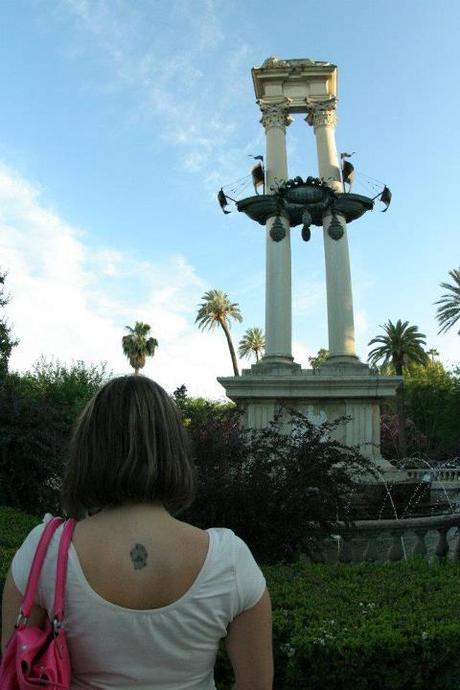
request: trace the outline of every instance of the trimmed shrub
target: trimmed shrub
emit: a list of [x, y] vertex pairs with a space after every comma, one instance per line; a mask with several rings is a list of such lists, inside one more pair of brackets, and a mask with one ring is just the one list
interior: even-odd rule
[[457, 562], [429, 563], [420, 558], [397, 564], [363, 564], [351, 566], [341, 565], [276, 566], [264, 568], [274, 609], [274, 646], [276, 673], [275, 687], [290, 690], [305, 688], [312, 690], [390, 690], [457, 690], [460, 685], [460, 591], [458, 585], [460, 566]]

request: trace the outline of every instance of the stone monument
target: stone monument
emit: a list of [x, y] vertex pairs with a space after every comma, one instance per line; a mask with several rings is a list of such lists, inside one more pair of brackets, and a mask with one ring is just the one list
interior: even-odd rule
[[[382, 469], [394, 469], [380, 455], [380, 402], [395, 395], [401, 377], [375, 375], [356, 355], [351, 277], [346, 223], [358, 218], [373, 207], [373, 199], [344, 192], [335, 140], [337, 93], [337, 67], [331, 63], [300, 59], [285, 60], [272, 57], [252, 70], [256, 99], [262, 114], [261, 121], [266, 137], [265, 174], [265, 193], [237, 202], [238, 209], [266, 227], [265, 356], [240, 376], [218, 378], [229, 398], [243, 407], [245, 426], [259, 428], [268, 424], [281, 407], [290, 407], [304, 413], [314, 422], [331, 421], [345, 415], [352, 419], [336, 432], [343, 443], [356, 446]], [[309, 239], [309, 223], [323, 226], [325, 254], [329, 358], [318, 370], [304, 369], [292, 359], [291, 257], [290, 227], [304, 222], [303, 239]], [[316, 140], [319, 177], [287, 184], [288, 176], [286, 145], [286, 130], [293, 119], [293, 114], [305, 114], [306, 127], [312, 127]]]

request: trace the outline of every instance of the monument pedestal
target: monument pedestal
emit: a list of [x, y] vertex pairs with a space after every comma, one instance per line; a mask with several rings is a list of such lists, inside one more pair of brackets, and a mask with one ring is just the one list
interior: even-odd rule
[[358, 360], [330, 362], [322, 365], [318, 370], [302, 369], [299, 364], [273, 361], [263, 358], [260, 362], [242, 373], [241, 377], [222, 377], [217, 379], [225, 389], [227, 396], [244, 410], [243, 425], [250, 428], [262, 428], [272, 421], [275, 415], [284, 408], [290, 408], [300, 412], [316, 424], [346, 416], [352, 418], [345, 424], [339, 426], [335, 432], [336, 439], [348, 446], [357, 446], [363, 455], [373, 460], [376, 467], [383, 471], [394, 470], [393, 466], [380, 455], [380, 404], [384, 399], [393, 398], [402, 378], [395, 376], [383, 376], [372, 374], [368, 366]]

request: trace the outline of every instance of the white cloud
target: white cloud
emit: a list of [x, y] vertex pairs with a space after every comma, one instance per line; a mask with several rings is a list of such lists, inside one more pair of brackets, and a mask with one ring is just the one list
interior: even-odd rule
[[22, 370], [29, 368], [42, 355], [69, 362], [78, 359], [90, 362], [106, 361], [116, 374], [129, 371], [128, 363], [121, 351], [120, 341], [126, 325], [138, 320], [147, 321], [152, 327], [152, 333], [159, 341], [158, 351], [145, 368], [145, 373], [155, 378], [169, 391], [185, 382], [191, 394], [223, 398], [223, 389], [215, 380], [218, 375], [231, 375], [231, 363], [224, 339], [220, 333], [201, 334], [193, 323], [197, 305], [204, 291], [208, 288], [183, 256], [171, 256], [160, 265], [124, 254], [114, 247], [94, 247], [86, 234], [71, 226], [41, 203], [39, 190], [3, 165], [0, 169], [0, 242], [1, 268], [8, 271], [7, 288], [13, 297], [6, 311], [14, 333], [21, 341], [11, 357], [11, 368]]
[[[131, 118], [155, 122], [155, 135], [175, 146], [185, 172], [205, 173], [205, 183], [209, 185], [208, 175], [218, 166], [221, 173], [218, 184], [241, 176], [242, 165], [247, 163], [247, 146], [241, 144], [241, 134], [238, 124], [241, 117], [241, 93], [247, 91], [249, 80], [247, 65], [250, 60], [250, 48], [236, 36], [231, 42], [231, 48], [223, 44], [225, 35], [215, 0], [198, 0], [193, 3], [176, 1], [172, 7], [172, 14], [187, 28], [186, 39], [177, 41], [177, 26], [163, 22], [161, 34], [153, 47], [151, 40], [147, 49], [141, 40], [146, 26], [154, 20], [156, 8], [139, 6], [129, 2], [109, 1], [67, 0], [65, 5], [80, 27], [96, 46], [115, 83], [136, 95], [131, 102]], [[209, 61], [218, 66], [218, 84], [209, 75]], [[258, 152], [257, 142], [251, 141], [249, 148]], [[240, 140], [232, 138], [236, 132]], [[105, 81], [101, 88], [108, 89]]]

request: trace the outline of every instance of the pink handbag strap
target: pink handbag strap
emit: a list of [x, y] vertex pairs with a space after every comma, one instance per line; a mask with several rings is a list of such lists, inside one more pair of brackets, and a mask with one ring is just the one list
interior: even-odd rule
[[47, 524], [42, 534], [36, 550], [29, 575], [25, 593], [21, 607], [21, 612], [24, 617], [29, 618], [34, 601], [39, 578], [45, 556], [50, 542], [56, 530], [63, 521], [63, 518], [55, 517]]
[[54, 605], [54, 618], [60, 621], [64, 618], [64, 602], [66, 578], [67, 574], [68, 552], [77, 520], [70, 518], [66, 522], [60, 539], [56, 571], [56, 581]]

